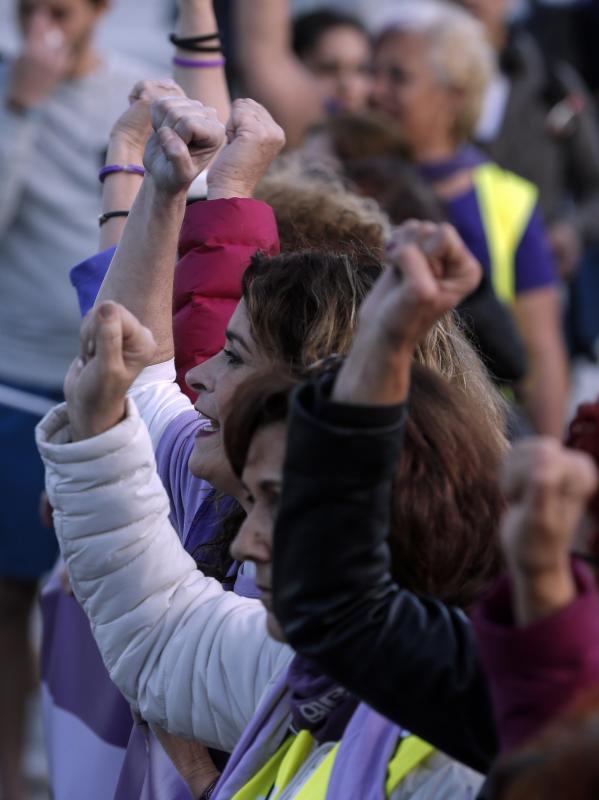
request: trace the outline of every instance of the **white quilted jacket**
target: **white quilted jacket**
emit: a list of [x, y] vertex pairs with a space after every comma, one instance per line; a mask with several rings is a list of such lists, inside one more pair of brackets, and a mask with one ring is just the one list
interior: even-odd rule
[[35, 435], [46, 470], [46, 488], [54, 513], [55, 528], [74, 591], [91, 622], [92, 631], [113, 681], [147, 721], [220, 749], [231, 751], [262, 697], [293, 656], [289, 648], [270, 639], [265, 629], [265, 612], [260, 602], [225, 592], [217, 581], [204, 577], [184, 549], [170, 523], [168, 499], [157, 474], [150, 437], [133, 400], [129, 398], [126, 420], [100, 436], [71, 444], [66, 405], [57, 406], [39, 424]]

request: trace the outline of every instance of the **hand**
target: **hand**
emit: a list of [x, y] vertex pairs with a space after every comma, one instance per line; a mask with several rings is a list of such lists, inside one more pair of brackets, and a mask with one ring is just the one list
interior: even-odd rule
[[110, 136], [112, 146], [119, 146], [135, 155], [141, 160], [147, 142], [152, 131], [151, 107], [152, 103], [164, 97], [185, 97], [184, 92], [175, 81], [169, 78], [164, 78], [157, 80], [146, 80], [138, 82], [133, 88], [129, 96], [129, 107], [114, 124]]
[[41, 9], [34, 14], [25, 38], [23, 50], [14, 63], [7, 96], [9, 105], [25, 110], [37, 106], [54, 91], [57, 86], [68, 75], [73, 63], [73, 55], [69, 46], [65, 44], [64, 36], [61, 30], [53, 25], [47, 12]]
[[99, 435], [120, 422], [124, 418], [126, 393], [138, 374], [151, 363], [156, 347], [152, 334], [124, 307], [112, 302], [104, 302], [90, 312], [82, 323], [80, 337], [80, 357], [73, 362], [66, 377], [64, 389], [73, 439], [75, 441]]
[[579, 263], [583, 253], [583, 244], [581, 236], [573, 225], [566, 222], [557, 222], [549, 230], [549, 238], [557, 264], [559, 273], [563, 280], [567, 280], [572, 277]]
[[157, 188], [169, 195], [186, 193], [191, 183], [210, 162], [225, 140], [225, 127], [217, 120], [216, 110], [204, 106], [198, 102], [179, 97], [167, 97], [153, 103], [151, 110], [153, 132], [147, 144], [144, 157], [145, 168], [151, 175]]
[[227, 143], [213, 163], [208, 174], [208, 199], [235, 197], [252, 197], [256, 187], [264, 175], [273, 160], [285, 145], [285, 134], [264, 107], [250, 99], [240, 99], [233, 103], [230, 119], [227, 124]]
[[507, 459], [504, 470], [503, 487], [509, 506], [502, 525], [503, 546], [508, 561], [516, 571], [526, 574], [552, 572], [560, 568], [569, 561], [569, 551], [588, 502], [597, 487], [597, 470], [593, 461], [587, 454], [565, 448], [552, 438], [531, 437], [516, 444]]
[[390, 267], [377, 282], [362, 307], [360, 314], [360, 325], [374, 325], [394, 344], [406, 344], [412, 349], [423, 339], [437, 320], [457, 305], [477, 287], [482, 277], [481, 267], [466, 247], [454, 228], [450, 225], [410, 221], [396, 229], [387, 247], [387, 259]]
[[515, 445], [507, 460], [504, 475], [504, 490], [509, 506], [503, 520], [501, 529], [504, 548], [513, 583], [513, 608], [516, 625], [524, 626], [557, 612], [576, 600], [577, 589], [570, 565], [569, 552], [589, 499], [597, 485], [597, 473], [594, 463], [586, 454], [564, 448], [554, 439], [530, 438]]
[[395, 405], [406, 401], [409, 385], [411, 364], [415, 348], [438, 319], [473, 291], [480, 281], [483, 272], [452, 226], [411, 221], [398, 228], [388, 246], [387, 253], [390, 266], [377, 281], [359, 311], [359, 324], [350, 353], [339, 373], [333, 391], [333, 398], [338, 402], [365, 405]]
[[190, 741], [174, 735], [157, 726], [151, 725], [152, 730], [161, 745], [187, 784], [192, 795], [200, 798], [206, 790], [219, 774], [206, 747], [198, 742]]

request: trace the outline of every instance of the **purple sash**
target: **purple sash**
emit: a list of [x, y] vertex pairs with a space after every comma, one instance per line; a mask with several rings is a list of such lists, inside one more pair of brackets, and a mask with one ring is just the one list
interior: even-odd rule
[[[329, 733], [335, 737], [331, 741], [341, 740], [328, 787], [326, 800], [346, 800], [350, 797], [358, 797], [362, 800], [384, 800], [388, 764], [395, 751], [402, 730], [363, 704], [356, 707], [352, 700], [353, 713], [347, 724], [340, 712], [349, 708], [348, 704], [342, 703], [333, 710], [332, 715], [337, 721], [330, 722]], [[298, 720], [298, 706], [303, 700], [297, 696], [298, 683], [307, 683], [299, 677], [306, 664], [297, 655], [286, 674], [281, 674], [259, 706], [242, 735], [213, 794], [212, 800], [228, 800], [240, 790], [276, 752], [292, 730], [291, 725]], [[310, 681], [321, 698], [323, 689], [328, 693], [335, 684], [321, 675], [322, 683]]]

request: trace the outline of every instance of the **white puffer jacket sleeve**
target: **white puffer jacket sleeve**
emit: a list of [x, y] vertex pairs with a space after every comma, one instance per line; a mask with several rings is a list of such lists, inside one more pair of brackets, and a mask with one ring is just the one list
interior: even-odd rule
[[89, 618], [96, 641], [113, 681], [146, 720], [173, 732], [230, 752], [266, 690], [291, 660], [291, 649], [267, 637], [264, 610], [259, 602], [224, 591], [218, 582], [205, 577], [182, 547], [168, 520], [169, 503], [156, 471], [150, 439], [133, 400], [128, 400], [127, 419], [100, 436], [71, 444], [66, 405], [58, 406], [41, 421], [36, 431], [37, 443], [46, 468], [46, 488], [54, 513], [55, 528], [74, 591]]

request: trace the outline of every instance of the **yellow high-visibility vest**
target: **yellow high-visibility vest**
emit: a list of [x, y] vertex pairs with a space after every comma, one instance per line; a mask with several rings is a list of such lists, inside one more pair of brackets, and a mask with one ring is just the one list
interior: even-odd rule
[[485, 163], [475, 168], [473, 172], [474, 185], [488, 247], [491, 266], [491, 281], [497, 297], [502, 301], [509, 304], [514, 301], [516, 284], [515, 261], [517, 250], [537, 202], [538, 190], [532, 183], [492, 163]]
[[[278, 750], [248, 783], [234, 795], [233, 800], [277, 800], [299, 771], [314, 748], [314, 738], [306, 731], [302, 731], [298, 734], [288, 737]], [[395, 753], [389, 764], [385, 789], [388, 798], [405, 777], [435, 752], [432, 746], [415, 736], [410, 735], [400, 741]], [[326, 755], [295, 796], [295, 800], [325, 800], [329, 781], [340, 744], [336, 743]]]

